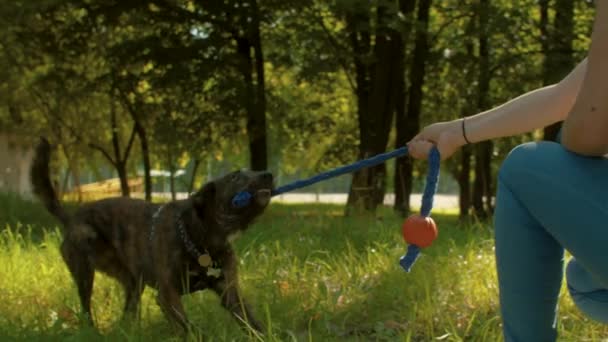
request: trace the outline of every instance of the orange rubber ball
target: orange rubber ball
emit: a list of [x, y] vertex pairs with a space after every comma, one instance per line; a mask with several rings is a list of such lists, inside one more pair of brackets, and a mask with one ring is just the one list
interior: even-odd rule
[[409, 244], [413, 244], [423, 248], [431, 245], [438, 235], [438, 231], [435, 223], [432, 218], [415, 214], [407, 218], [402, 227], [404, 240]]

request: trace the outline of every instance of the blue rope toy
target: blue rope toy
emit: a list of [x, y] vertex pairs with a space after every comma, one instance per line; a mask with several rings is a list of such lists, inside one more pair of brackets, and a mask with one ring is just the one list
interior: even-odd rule
[[[273, 190], [271, 196], [275, 196], [311, 185], [325, 180], [356, 171], [381, 164], [390, 159], [404, 156], [408, 154], [408, 147], [402, 147], [393, 151], [385, 153], [328, 171], [306, 179], [293, 182], [277, 188]], [[421, 217], [431, 221], [430, 216], [433, 204], [433, 198], [437, 188], [439, 175], [440, 157], [439, 151], [434, 147], [430, 151], [428, 159], [429, 163], [429, 168], [422, 200], [420, 215]], [[419, 246], [415, 243], [409, 243], [406, 254], [400, 258], [400, 264], [406, 272], [410, 272], [411, 268], [418, 257], [422, 246]], [[233, 198], [232, 203], [235, 208], [242, 208], [248, 206], [251, 202], [253, 195], [249, 192], [244, 191], [236, 194]]]

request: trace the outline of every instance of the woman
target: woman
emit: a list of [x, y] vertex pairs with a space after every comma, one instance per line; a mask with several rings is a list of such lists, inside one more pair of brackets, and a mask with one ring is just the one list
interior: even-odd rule
[[596, 14], [588, 57], [560, 82], [525, 94], [491, 110], [463, 119], [433, 124], [425, 128], [408, 143], [411, 155], [417, 158], [425, 158], [432, 144], [436, 145], [444, 159], [449, 157], [463, 145], [528, 132], [564, 120], [561, 143], [543, 142], [528, 143], [515, 148], [505, 160], [498, 175], [498, 186], [495, 219], [496, 258], [504, 336], [506, 341], [553, 341], [557, 338], [556, 321], [556, 310], [563, 273], [564, 248], [574, 256], [566, 268], [568, 288], [577, 306], [591, 318], [608, 324], [608, 159], [603, 157], [608, 153], [608, 5], [605, 0], [597, 0]]

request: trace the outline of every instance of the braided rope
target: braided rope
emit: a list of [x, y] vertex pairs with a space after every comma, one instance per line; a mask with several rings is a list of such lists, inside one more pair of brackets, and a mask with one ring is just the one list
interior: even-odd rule
[[440, 153], [434, 146], [430, 152], [428, 158], [429, 165], [429, 169], [427, 175], [425, 187], [422, 199], [421, 211], [421, 215], [425, 217], [429, 217], [433, 206], [433, 202], [434, 196], [436, 192], [438, 184], [440, 163]]
[[[390, 159], [408, 155], [408, 147], [403, 147], [393, 151], [385, 153], [328, 171], [303, 180], [296, 181], [277, 188], [272, 192], [271, 196], [275, 196], [311, 185], [325, 180], [356, 171], [381, 164]], [[433, 205], [433, 201], [437, 188], [439, 175], [440, 161], [440, 154], [436, 147], [433, 147], [428, 155], [429, 169], [427, 175], [421, 206], [421, 215], [425, 217], [430, 217], [431, 212]], [[408, 246], [407, 253], [400, 260], [400, 264], [406, 272], [409, 272], [414, 263], [417, 259], [422, 248], [418, 246], [412, 244]], [[246, 190], [235, 195], [232, 201], [233, 205], [238, 208], [242, 208], [249, 205], [253, 195]]]
[[298, 181], [279, 187], [272, 192], [272, 196], [278, 195], [311, 185], [322, 181], [342, 175], [354, 172], [364, 168], [375, 166], [381, 164], [390, 159], [407, 155], [408, 151], [407, 147], [403, 147], [396, 150], [382, 154], [347, 165], [322, 173], [307, 179]]
[[[390, 159], [407, 155], [409, 150], [406, 146], [390, 152], [385, 153], [347, 165], [316, 175], [307, 179], [296, 181], [274, 189], [271, 194], [272, 197], [288, 192], [315, 184], [325, 180], [360, 170], [366, 168], [381, 164]], [[235, 208], [242, 208], [248, 206], [253, 196], [252, 194], [246, 191], [243, 191], [236, 194], [233, 198], [232, 203]]]
[[[429, 169], [427, 175], [425, 187], [422, 199], [420, 214], [424, 217], [430, 217], [431, 212], [433, 205], [434, 194], [436, 193], [438, 183], [440, 162], [440, 153], [435, 147], [431, 149], [428, 157], [429, 165]], [[409, 273], [413, 265], [418, 258], [421, 250], [419, 246], [412, 244], [410, 244], [405, 255], [400, 258], [400, 265], [405, 271]]]

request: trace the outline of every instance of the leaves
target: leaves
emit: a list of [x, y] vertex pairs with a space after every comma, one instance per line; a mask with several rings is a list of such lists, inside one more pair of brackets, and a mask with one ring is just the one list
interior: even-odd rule
[[[216, 159], [215, 155], [223, 155], [223, 162], [245, 167], [247, 147], [246, 119], [248, 92], [242, 76], [243, 54], [239, 54], [237, 40], [251, 38], [253, 13], [250, 1], [161, 0], [153, 1], [44, 0], [6, 2], [0, 11], [0, 128], [33, 135], [49, 135], [72, 148], [86, 150], [82, 140], [111, 150], [111, 125], [108, 119], [112, 103], [116, 105], [119, 141], [124, 145], [129, 139], [134, 118], [138, 118], [149, 132], [154, 163], [165, 164], [167, 149], [173, 149], [176, 163], [183, 165], [190, 159]], [[356, 28], [358, 42], [363, 42], [366, 34], [389, 28], [404, 36], [418, 28], [403, 12], [403, 3], [391, 0], [365, 0], [299, 1], [258, 0], [266, 76], [267, 122], [271, 168], [287, 174], [308, 174], [353, 161], [360, 141], [357, 112], [355, 61], [367, 66], [374, 63], [374, 43], [354, 49], [348, 29]], [[421, 125], [472, 114], [542, 85], [542, 37], [539, 27], [540, 15], [537, 1], [527, 0], [515, 3], [503, 0], [492, 1], [486, 26], [489, 44], [490, 91], [483, 109], [476, 104], [479, 67], [477, 1], [434, 1], [431, 10], [426, 84], [423, 90]], [[583, 56], [588, 46], [593, 7], [585, 2], [575, 2], [574, 45], [576, 59]], [[494, 145], [499, 160], [519, 139], [506, 139]], [[405, 64], [411, 64], [414, 44], [405, 44]], [[383, 20], [376, 20], [374, 15], [380, 8]], [[86, 153], [89, 159], [100, 158], [95, 154]], [[141, 151], [134, 149], [136, 158]]]

